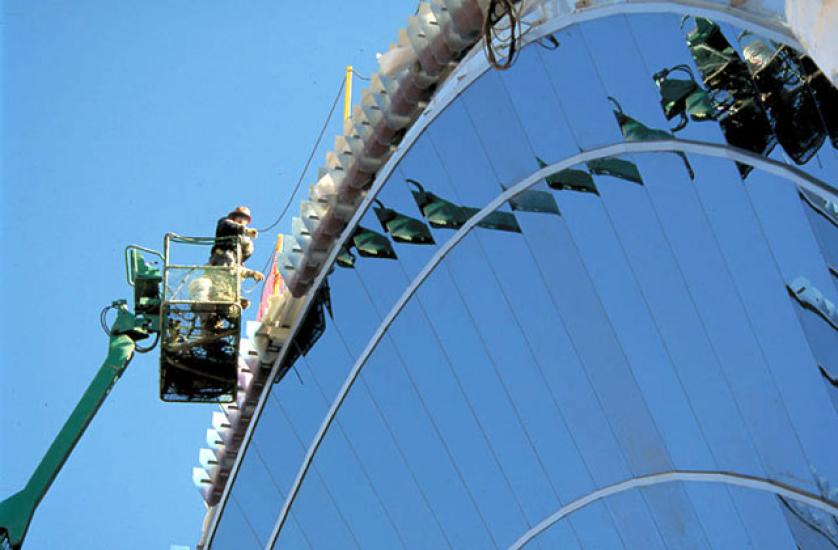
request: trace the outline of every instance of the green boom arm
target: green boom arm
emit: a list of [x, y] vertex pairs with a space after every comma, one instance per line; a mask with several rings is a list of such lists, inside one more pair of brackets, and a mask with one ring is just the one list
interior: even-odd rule
[[141, 321], [128, 311], [124, 301], [119, 301], [112, 304], [119, 314], [110, 332], [108, 356], [24, 488], [0, 503], [0, 549], [20, 549], [35, 510], [86, 429], [116, 382], [125, 370], [135, 351], [135, 342], [148, 336]]

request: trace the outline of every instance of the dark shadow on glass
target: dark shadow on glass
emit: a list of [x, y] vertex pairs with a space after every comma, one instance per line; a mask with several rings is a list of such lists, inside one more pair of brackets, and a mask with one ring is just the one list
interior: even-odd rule
[[[566, 190], [598, 194], [599, 193], [590, 174], [583, 170], [568, 168], [549, 175], [544, 179], [549, 187], [556, 190]], [[540, 169], [549, 165], [540, 158], [536, 157]]]
[[[412, 179], [406, 181], [418, 189], [412, 192], [417, 205], [425, 218], [432, 227], [438, 228], [457, 229], [463, 226], [467, 220], [481, 210], [477, 208], [457, 205], [425, 190], [421, 183]], [[508, 212], [495, 211], [476, 224], [483, 228], [520, 233], [521, 229], [514, 215]]]
[[[686, 126], [689, 119], [696, 121], [707, 121], [716, 119], [716, 110], [707, 91], [700, 87], [695, 80], [692, 70], [685, 63], [669, 68], [662, 69], [653, 75], [653, 79], [659, 90], [661, 98], [660, 103], [667, 120], [671, 120], [677, 116], [681, 118], [676, 126], [671, 128], [671, 132], [678, 132]], [[686, 80], [670, 76], [675, 72], [682, 72], [689, 76]]]
[[326, 328], [326, 324], [324, 311], [333, 319], [330, 290], [328, 279], [324, 279], [311, 305], [301, 323], [298, 331], [293, 340], [288, 344], [290, 347], [279, 369], [275, 382], [279, 382], [292, 367], [301, 355], [305, 356], [312, 348], [324, 333]]
[[394, 241], [399, 242], [417, 244], [435, 244], [429, 228], [419, 220], [400, 213], [392, 209], [386, 208], [378, 198], [374, 200], [376, 205], [373, 209], [380, 223], [383, 230], [390, 234]]
[[386, 236], [371, 230], [358, 226], [352, 237], [351, 242], [361, 257], [366, 257], [392, 259], [396, 259], [397, 256], [389, 240]]
[[[608, 98], [615, 107], [613, 112], [618, 123], [622, 134], [625, 141], [630, 142], [653, 140], [661, 140], [672, 139], [674, 136], [668, 132], [661, 130], [649, 128], [635, 119], [626, 115], [618, 101], [614, 98], [609, 96]], [[683, 152], [675, 153], [681, 158], [691, 180], [695, 180], [695, 175], [687, 157]]]
[[755, 86], [760, 93], [760, 100], [768, 112], [777, 140], [789, 156], [798, 164], [804, 164], [812, 158], [826, 139], [826, 131], [814, 95], [804, 79], [797, 54], [789, 46], [772, 44], [748, 35], [749, 43], [743, 47], [744, 58], [752, 73]]
[[[722, 130], [728, 143], [734, 146], [754, 152], [761, 155], [767, 155], [773, 148], [776, 142], [768, 116], [759, 100], [758, 93], [747, 67], [724, 36], [717, 24], [705, 18], [695, 17], [696, 27], [687, 34], [686, 40], [697, 67], [719, 113], [718, 118]], [[751, 170], [751, 166], [737, 163], [740, 176], [744, 179]]]
[[610, 176], [643, 185], [643, 181], [638, 168], [633, 162], [614, 157], [607, 157], [599, 159], [595, 159], [587, 162], [586, 164], [592, 175]]

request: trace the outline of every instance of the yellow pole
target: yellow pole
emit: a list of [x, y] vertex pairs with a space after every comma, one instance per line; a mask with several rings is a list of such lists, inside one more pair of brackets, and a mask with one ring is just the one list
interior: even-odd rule
[[345, 87], [344, 115], [344, 120], [346, 120], [350, 117], [351, 111], [352, 82], [352, 74], [353, 70], [352, 66], [346, 66]]

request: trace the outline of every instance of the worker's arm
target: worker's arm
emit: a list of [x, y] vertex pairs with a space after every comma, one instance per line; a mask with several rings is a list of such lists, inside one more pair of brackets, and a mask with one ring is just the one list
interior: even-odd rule
[[216, 237], [222, 237], [239, 236], [247, 234], [247, 226], [236, 222], [227, 218], [219, 220], [216, 230]]
[[264, 274], [258, 271], [249, 269], [242, 266], [241, 271], [241, 278], [251, 278], [257, 281], [262, 281], [264, 278]]

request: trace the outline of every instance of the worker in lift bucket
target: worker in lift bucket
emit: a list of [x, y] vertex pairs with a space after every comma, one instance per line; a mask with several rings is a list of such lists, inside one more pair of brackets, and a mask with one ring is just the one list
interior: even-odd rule
[[[257, 281], [264, 280], [264, 275], [260, 272], [243, 267], [244, 262], [252, 256], [254, 248], [252, 239], [258, 236], [257, 230], [247, 226], [252, 221], [250, 210], [247, 206], [239, 206], [218, 221], [216, 228], [215, 241], [210, 258], [209, 265], [214, 266], [240, 266], [242, 278], [251, 278]], [[242, 308], [248, 308], [250, 301], [242, 297], [241, 302]], [[239, 245], [241, 253], [240, 262], [237, 256]]]

